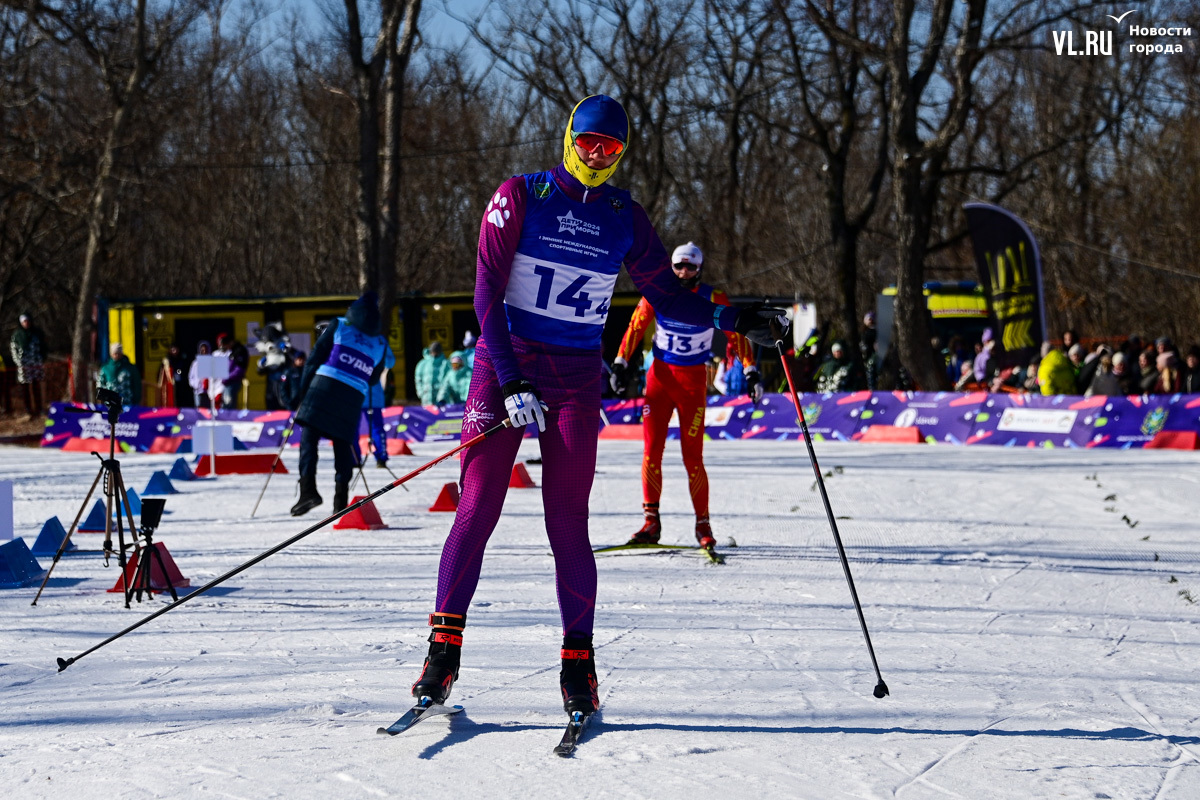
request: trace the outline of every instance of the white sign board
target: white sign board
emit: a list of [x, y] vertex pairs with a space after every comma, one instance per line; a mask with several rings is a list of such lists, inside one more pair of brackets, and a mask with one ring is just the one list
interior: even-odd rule
[[997, 428], [1002, 431], [1059, 434], [1065, 435], [1070, 433], [1075, 423], [1078, 411], [1068, 410], [1019, 408], [1011, 407], [1004, 410]]
[[192, 438], [193, 444], [193, 452], [198, 455], [228, 453], [233, 452], [233, 429], [231, 424], [216, 422], [197, 422], [193, 428]]
[[229, 375], [230, 360], [226, 357], [216, 357], [212, 355], [197, 355], [195, 359], [197, 376], [202, 379], [224, 381]]
[[792, 306], [792, 325], [793, 345], [798, 351], [802, 349], [810, 334], [818, 325], [816, 304], [804, 303], [797, 303]]

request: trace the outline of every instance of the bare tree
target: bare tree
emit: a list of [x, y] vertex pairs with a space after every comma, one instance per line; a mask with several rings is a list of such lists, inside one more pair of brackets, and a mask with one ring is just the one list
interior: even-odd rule
[[366, 37], [358, 0], [344, 0], [345, 19], [341, 34], [343, 47], [354, 74], [354, 100], [358, 126], [358, 195], [357, 224], [359, 244], [359, 291], [370, 289], [380, 293], [384, 320], [390, 320], [390, 311], [395, 295], [396, 259], [400, 226], [400, 151], [405, 77], [417, 35], [420, 0], [379, 0], [379, 26], [368, 54], [366, 50]]
[[[859, 48], [846, 46], [826, 28], [809, 28], [804, 19], [794, 19], [787, 0], [775, 0], [775, 7], [782, 20], [786, 45], [784, 61], [801, 114], [776, 122], [797, 141], [814, 148], [821, 157], [820, 171], [834, 272], [841, 299], [840, 324], [843, 336], [851, 343], [851, 352], [858, 353], [858, 322], [857, 301], [860, 239], [876, 208], [888, 167], [888, 101], [886, 71], [872, 72], [867, 58]], [[828, 0], [823, 7], [826, 13], [839, 13], [845, 32], [860, 40], [869, 35], [872, 4], [867, 0], [851, 0], [837, 8]]]
[[62, 3], [30, 2], [29, 13], [38, 26], [62, 47], [77, 49], [94, 65], [111, 106], [111, 114], [99, 153], [86, 214], [87, 241], [82, 264], [72, 334], [73, 400], [89, 400], [93, 296], [99, 275], [101, 254], [108, 226], [115, 164], [127, 141], [129, 127], [156, 73], [159, 63], [180, 40], [203, 11], [203, 3], [185, 4], [181, 9], [171, 6], [152, 18], [147, 11], [147, 0], [136, 0], [132, 8], [122, 2], [100, 7], [84, 0], [68, 0]]

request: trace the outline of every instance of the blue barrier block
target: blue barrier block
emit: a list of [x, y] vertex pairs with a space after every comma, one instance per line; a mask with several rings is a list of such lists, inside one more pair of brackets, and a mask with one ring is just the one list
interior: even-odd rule
[[178, 458], [174, 463], [171, 469], [168, 477], [174, 480], [189, 481], [198, 479], [184, 458]]
[[[66, 535], [66, 531], [58, 517], [54, 516], [45, 522], [32, 548], [33, 556], [53, 557]], [[67, 555], [78, 548], [73, 541], [69, 541], [62, 554]]]
[[160, 470], [153, 473], [142, 493], [144, 495], [165, 495], [178, 493], [165, 472]]
[[185, 438], [180, 444], [176, 451], [177, 454], [188, 454], [193, 452], [192, 447], [192, 438]]
[[[131, 512], [135, 517], [141, 513], [141, 499], [135, 489], [127, 488], [126, 492], [129, 502]], [[123, 516], [124, 512], [123, 503], [115, 503], [114, 516]]]
[[46, 573], [41, 567], [23, 539], [18, 537], [0, 546], [0, 588], [18, 588], [32, 585], [40, 581]]
[[85, 520], [79, 524], [78, 531], [83, 532], [101, 532], [105, 531], [106, 513], [105, 501], [96, 500], [95, 504]]

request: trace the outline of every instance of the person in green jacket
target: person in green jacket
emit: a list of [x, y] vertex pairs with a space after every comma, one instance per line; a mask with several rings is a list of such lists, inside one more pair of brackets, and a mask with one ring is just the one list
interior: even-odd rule
[[416, 390], [421, 404], [426, 406], [438, 404], [441, 387], [449, 370], [449, 364], [443, 353], [442, 344], [438, 341], [433, 341], [423, 352], [423, 359], [416, 365], [414, 378], [416, 386]]
[[101, 388], [110, 389], [121, 395], [123, 405], [130, 406], [140, 403], [142, 391], [140, 374], [124, 353], [122, 345], [118, 343], [113, 343], [110, 348], [111, 359], [101, 368], [99, 384]]
[[1073, 366], [1066, 353], [1059, 349], [1055, 348], [1051, 342], [1047, 341], [1042, 344], [1042, 360], [1038, 370], [1038, 378], [1041, 394], [1045, 396], [1058, 395], [1068, 395], [1076, 393], [1076, 374]]
[[466, 365], [466, 360], [462, 351], [456, 351], [449, 359], [450, 368], [443, 381], [438, 402], [439, 405], [465, 403], [471, 380], [471, 370]]

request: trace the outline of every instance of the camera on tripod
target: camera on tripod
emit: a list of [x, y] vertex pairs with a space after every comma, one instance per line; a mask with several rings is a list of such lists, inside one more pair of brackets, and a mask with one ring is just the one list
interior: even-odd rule
[[97, 393], [97, 405], [103, 405], [106, 409], [108, 421], [112, 424], [115, 425], [119, 418], [123, 405], [123, 400], [120, 394], [113, 390], [105, 388], [98, 388]]

